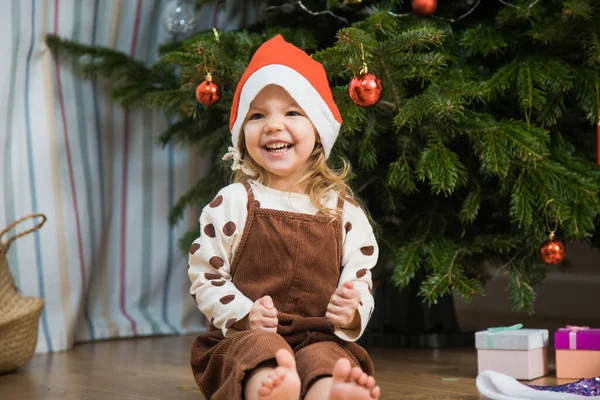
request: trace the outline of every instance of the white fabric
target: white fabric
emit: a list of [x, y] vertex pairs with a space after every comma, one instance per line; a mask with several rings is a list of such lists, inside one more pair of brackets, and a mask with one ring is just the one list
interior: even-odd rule
[[563, 393], [550, 392], [537, 390], [524, 385], [512, 377], [493, 371], [486, 370], [480, 373], [476, 379], [476, 385], [479, 393], [491, 400], [560, 400], [579, 399], [600, 398], [600, 396], [595, 396], [589, 397]]
[[252, 74], [245, 83], [240, 94], [240, 98], [237, 115], [232, 131], [232, 141], [234, 146], [239, 149], [239, 140], [244, 120], [248, 112], [250, 104], [259, 92], [268, 85], [273, 84], [280, 86], [285, 89], [304, 111], [315, 127], [320, 137], [326, 157], [329, 157], [332, 148], [338, 135], [341, 125], [335, 118], [328, 105], [311, 83], [301, 74], [288, 66], [273, 64], [261, 68]]
[[[45, 34], [52, 33], [81, 44], [107, 47], [124, 53], [147, 65], [157, 62], [159, 46], [167, 41], [169, 36], [164, 27], [162, 11], [171, 0], [4, 0], [0, 17], [0, 50], [3, 56], [0, 75], [0, 230], [19, 218], [34, 213], [43, 213], [49, 219], [41, 229], [14, 242], [8, 253], [10, 269], [17, 285], [25, 295], [44, 298], [45, 304], [40, 320], [37, 353], [63, 351], [72, 347], [74, 343], [120, 337], [201, 332], [206, 330], [206, 322], [188, 294], [189, 283], [185, 268], [187, 255], [180, 252], [176, 243], [185, 232], [197, 226], [197, 215], [188, 212], [175, 228], [168, 225], [168, 216], [174, 204], [209, 169], [199, 167], [197, 157], [187, 149], [171, 145], [160, 147], [156, 139], [169, 125], [160, 109], [124, 108], [112, 99], [110, 80], [81, 80], [77, 67], [68, 57], [52, 54], [45, 43]], [[258, 2], [221, 2], [217, 13], [213, 4], [197, 11], [198, 30], [210, 29], [229, 30], [258, 18]], [[31, 227], [36, 221], [27, 221], [7, 236]]]
[[[218, 241], [203, 234], [193, 243], [200, 245], [199, 249], [189, 256], [189, 266], [188, 273], [192, 284], [189, 292], [195, 296], [200, 310], [209, 320], [214, 318], [213, 324], [222, 330], [225, 336], [234, 329], [225, 327], [225, 322], [232, 318], [239, 320], [248, 314], [252, 306], [253, 302], [239, 291], [231, 281], [230, 266], [245, 227], [247, 212], [247, 191], [240, 182], [223, 188], [219, 193], [224, 201], [217, 207], [206, 206], [200, 218], [200, 230], [212, 223]], [[364, 212], [359, 208], [346, 201], [343, 208], [342, 227], [351, 222], [353, 228], [348, 232], [343, 228], [342, 264], [344, 268], [339, 280], [339, 286], [350, 280], [361, 294], [362, 305], [358, 308], [361, 319], [361, 327], [354, 330], [337, 329], [335, 334], [346, 341], [355, 341], [362, 335], [371, 315], [374, 305], [374, 300], [368, 289], [372, 286], [371, 270], [377, 262], [378, 248], [372, 229]], [[251, 185], [255, 199], [260, 202], [260, 207], [315, 215], [318, 210], [311, 202], [307, 195], [283, 192], [269, 188], [251, 180]], [[205, 274], [220, 275], [225, 282], [223, 286], [214, 286]], [[236, 229], [233, 235], [225, 236], [222, 231], [222, 226], [231, 222], [235, 223]], [[324, 204], [329, 208], [335, 209], [337, 205], [337, 195], [331, 192]], [[209, 260], [215, 256], [220, 257], [224, 263], [222, 267], [216, 269]], [[363, 255], [359, 249], [365, 246], [374, 246], [374, 253], [370, 256]], [[232, 302], [224, 305], [219, 302], [220, 298], [234, 293], [235, 298]], [[356, 272], [362, 269], [367, 269], [367, 273], [358, 279]]]

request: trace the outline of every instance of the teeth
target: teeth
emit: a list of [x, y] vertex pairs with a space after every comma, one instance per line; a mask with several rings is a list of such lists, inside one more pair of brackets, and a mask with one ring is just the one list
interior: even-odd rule
[[272, 143], [265, 146], [267, 149], [274, 150], [282, 149], [287, 147], [292, 146], [288, 143], [280, 142], [276, 143]]

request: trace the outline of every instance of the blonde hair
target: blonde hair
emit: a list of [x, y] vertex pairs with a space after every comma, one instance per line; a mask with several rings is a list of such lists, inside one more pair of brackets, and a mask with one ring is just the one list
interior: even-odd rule
[[[306, 162], [305, 170], [297, 182], [300, 187], [304, 187], [312, 203], [316, 206], [318, 210], [333, 218], [337, 217], [336, 211], [326, 207], [322, 202], [330, 190], [334, 190], [337, 194], [342, 195], [354, 202], [360, 203], [355, 197], [347, 181], [351, 174], [351, 168], [349, 163], [344, 159], [342, 169], [337, 170], [332, 168], [328, 165], [322, 145], [320, 143], [316, 143], [315, 147]], [[256, 172], [258, 176], [256, 177], [249, 176], [240, 169], [235, 172], [233, 179], [234, 182], [244, 182], [250, 179], [253, 179], [266, 186], [270, 184], [270, 174], [252, 158], [246, 148], [244, 138], [242, 133], [239, 140], [239, 146], [244, 164]]]

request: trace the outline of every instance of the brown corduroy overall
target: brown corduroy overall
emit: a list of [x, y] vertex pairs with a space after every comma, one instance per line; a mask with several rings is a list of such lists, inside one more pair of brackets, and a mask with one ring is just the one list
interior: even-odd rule
[[317, 379], [331, 375], [335, 362], [342, 357], [348, 358], [353, 366], [360, 366], [369, 376], [374, 374], [373, 365], [366, 351], [356, 343], [346, 342], [334, 335], [333, 329], [325, 318], [328, 303], [338, 284], [341, 271], [342, 241], [341, 213], [344, 203], [343, 196], [339, 196], [338, 207], [338, 217], [332, 222], [330, 217], [321, 213], [313, 215], [261, 208], [259, 203], [254, 198], [250, 185], [246, 181], [245, 185], [248, 195], [248, 214], [243, 234], [232, 263], [232, 279], [238, 289], [254, 302], [265, 295], [270, 295], [278, 312], [278, 324], [277, 333], [261, 331], [242, 331], [225, 338], [220, 330], [211, 325], [210, 332], [197, 337], [192, 346], [191, 362], [194, 378], [208, 400], [234, 400], [243, 398], [242, 382], [246, 374], [265, 361], [273, 360], [276, 351], [285, 347], [295, 355], [298, 373], [302, 382], [301, 397], [305, 395], [308, 388]]

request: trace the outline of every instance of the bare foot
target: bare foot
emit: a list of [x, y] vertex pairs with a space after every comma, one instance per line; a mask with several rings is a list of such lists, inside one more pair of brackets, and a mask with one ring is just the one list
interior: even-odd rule
[[276, 358], [278, 366], [268, 377], [264, 379], [261, 386], [258, 391], [257, 399], [262, 400], [298, 400], [300, 396], [300, 392], [301, 386], [300, 379], [296, 370], [296, 365], [294, 357], [290, 352], [284, 349], [281, 349], [276, 352]]
[[333, 374], [333, 378], [329, 400], [375, 400], [379, 399], [380, 393], [380, 388], [375, 385], [375, 379], [365, 373], [358, 367], [351, 368], [350, 360], [344, 358], [337, 361], [334, 367]]

